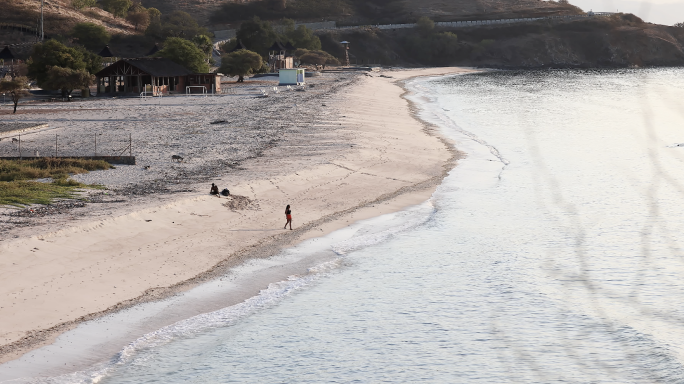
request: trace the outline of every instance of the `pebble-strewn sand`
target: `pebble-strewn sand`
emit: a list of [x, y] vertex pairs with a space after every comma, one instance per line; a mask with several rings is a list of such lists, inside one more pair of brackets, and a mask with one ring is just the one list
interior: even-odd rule
[[[396, 81], [414, 76], [466, 71], [453, 68], [378, 72], [370, 74], [330, 74], [313, 79], [305, 92], [291, 91], [260, 99], [248, 83], [234, 95], [200, 98], [175, 97], [158, 100], [104, 100], [32, 107], [38, 111], [11, 117], [18, 120], [48, 121], [50, 128], [21, 136], [41, 154], [54, 144], [55, 133], [78, 154], [90, 154], [93, 135], [98, 134], [98, 148], [120, 148], [131, 132], [138, 164], [76, 177], [83, 182], [106, 184], [110, 190], [94, 193], [84, 207], [73, 205], [38, 214], [4, 215], [0, 257], [0, 359], [8, 360], [45, 342], [75, 324], [147, 300], [153, 300], [225, 273], [228, 268], [250, 257], [264, 257], [304, 239], [325, 234], [357, 220], [396, 210], [426, 200], [455, 160], [457, 154], [412, 116], [412, 111]], [[212, 180], [238, 197], [220, 199], [206, 195]], [[282, 231], [284, 205], [292, 204], [295, 230]], [[184, 163], [171, 162], [171, 155], [184, 156]], [[9, 154], [5, 140], [0, 143], [0, 154]], [[49, 113], [50, 107], [62, 111]]]

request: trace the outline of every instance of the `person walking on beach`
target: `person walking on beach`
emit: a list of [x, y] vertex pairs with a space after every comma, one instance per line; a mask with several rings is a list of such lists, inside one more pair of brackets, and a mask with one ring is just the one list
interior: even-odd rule
[[290, 225], [290, 230], [292, 230], [292, 219], [290, 205], [287, 205], [285, 210], [286, 220], [287, 220], [285, 225], [284, 228], [285, 229], [286, 229], [288, 224]]

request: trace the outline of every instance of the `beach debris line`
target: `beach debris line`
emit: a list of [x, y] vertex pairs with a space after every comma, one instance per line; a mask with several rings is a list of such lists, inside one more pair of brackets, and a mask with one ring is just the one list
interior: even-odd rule
[[245, 196], [235, 195], [230, 195], [227, 202], [222, 205], [231, 210], [260, 210], [260, 208], [257, 201], [249, 198]]
[[12, 212], [8, 213], [7, 216], [18, 217], [42, 217], [50, 215], [63, 214], [71, 213], [71, 209], [87, 207], [85, 201], [62, 201], [51, 204], [42, 206], [33, 206]]

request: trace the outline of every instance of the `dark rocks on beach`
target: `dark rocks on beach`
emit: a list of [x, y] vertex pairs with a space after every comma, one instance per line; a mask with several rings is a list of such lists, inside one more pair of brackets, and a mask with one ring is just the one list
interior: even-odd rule
[[50, 215], [64, 214], [71, 213], [72, 210], [76, 208], [82, 208], [86, 206], [85, 201], [73, 200], [66, 201], [62, 201], [47, 205], [41, 206], [34, 206], [22, 209], [21, 210], [8, 213], [9, 216], [14, 217], [42, 217]]
[[130, 184], [126, 186], [119, 188], [115, 189], [114, 192], [120, 195], [127, 196], [140, 196], [154, 194], [162, 194], [171, 192], [167, 186], [167, 182], [159, 180], [154, 181], [135, 184]]

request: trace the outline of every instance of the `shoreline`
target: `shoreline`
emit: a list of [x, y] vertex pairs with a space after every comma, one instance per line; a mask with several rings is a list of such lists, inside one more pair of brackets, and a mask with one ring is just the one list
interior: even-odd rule
[[[411, 119], [404, 128], [409, 134], [409, 143], [400, 142], [393, 145], [416, 145], [411, 135], [417, 127], [428, 139], [417, 149], [439, 151], [439, 156], [431, 158], [430, 171], [411, 169], [410, 177], [397, 180], [403, 174], [385, 159], [383, 164], [381, 157], [389, 152], [377, 156], [376, 137], [380, 122], [386, 121], [387, 116], [374, 116], [380, 119], [369, 130], [357, 129], [353, 132], [356, 137], [353, 146], [362, 146], [350, 154], [366, 153], [366, 164], [360, 164], [352, 158], [344, 158], [336, 164], [325, 164], [283, 175], [279, 179], [286, 179], [291, 183], [303, 183], [295, 192], [304, 193], [312, 205], [311, 199], [329, 200], [327, 205], [319, 206], [316, 212], [319, 216], [307, 213], [301, 215], [295, 210], [295, 227], [299, 218], [303, 216], [306, 224], [294, 230], [272, 235], [267, 228], [248, 229], [244, 231], [262, 232], [261, 236], [238, 234], [232, 238], [243, 243], [223, 256], [205, 258], [202, 265], [190, 271], [195, 274], [184, 279], [172, 278], [160, 278], [140, 294], [128, 293], [131, 298], [117, 302], [102, 309], [38, 330], [29, 330], [27, 335], [0, 347], [0, 362], [6, 362], [17, 358], [29, 351], [51, 343], [57, 336], [83, 322], [101, 317], [144, 302], [156, 301], [186, 290], [225, 274], [228, 270], [250, 259], [268, 257], [284, 249], [308, 239], [321, 236], [360, 220], [400, 210], [427, 200], [441, 180], [454, 166], [459, 156], [458, 152], [429, 124], [418, 119], [415, 105], [404, 97], [409, 91], [398, 84], [415, 77], [430, 76], [472, 72], [468, 70], [455, 68], [418, 70], [384, 72], [395, 76], [401, 73], [400, 79], [361, 79], [367, 81], [382, 81], [377, 85], [402, 88], [394, 104], [405, 104], [405, 111]], [[158, 220], [171, 220], [181, 217], [170, 211], [184, 209], [183, 224], [194, 228], [195, 235], [205, 232], [202, 228], [224, 224], [221, 218], [200, 219], [216, 211], [218, 202], [214, 197], [196, 196], [182, 198], [165, 205], [140, 210], [78, 229], [70, 228], [46, 235], [12, 241], [36, 244], [45, 241], [69, 237], [76, 237], [80, 234], [99, 231], [126, 228], [134, 238], [140, 229], [148, 235], [156, 232], [143, 227], [149, 225], [144, 220], [151, 220], [154, 226]], [[282, 189], [292, 187], [278, 180], [253, 180], [252, 184], [236, 186], [230, 190], [246, 194], [247, 201], [256, 202], [257, 208], [262, 210], [276, 201], [280, 202], [282, 198], [272, 197], [277, 193], [285, 193]], [[231, 209], [233, 223], [241, 223], [243, 219], [248, 219], [252, 225], [264, 219], [252, 206], [246, 211]], [[340, 180], [352, 179], [366, 187], [376, 184], [378, 178], [394, 181], [380, 191], [359, 190]], [[352, 104], [351, 109], [343, 111], [343, 123], [353, 125], [354, 119], [365, 122], [369, 115], [358, 111], [361, 106]], [[326, 193], [311, 194], [305, 187], [305, 183], [322, 178], [325, 182]], [[353, 205], [344, 206], [333, 194], [341, 189], [356, 198]], [[157, 254], [185, 248], [196, 248], [198, 244], [186, 241], [157, 250]], [[149, 260], [146, 266], [162, 268], [167, 260]], [[156, 229], [163, 231], [176, 229], [165, 224]], [[363, 143], [357, 136], [365, 134], [370, 141]], [[406, 148], [402, 147], [394, 155], [406, 155]], [[92, 303], [92, 297], [85, 297], [80, 303]], [[215, 238], [210, 238], [215, 246], [224, 246]], [[187, 221], [187, 212], [197, 217]], [[372, 166], [368, 164], [368, 152], [375, 156], [370, 156]], [[373, 175], [358, 170], [374, 170]], [[351, 84], [348, 88], [363, 87], [358, 84]], [[8, 245], [3, 243], [4, 254], [9, 249]], [[389, 132], [379, 136], [386, 140]], [[187, 231], [179, 230], [178, 235], [187, 234]], [[105, 236], [106, 241], [117, 241]], [[358, 92], [349, 98], [359, 97]], [[344, 155], [350, 156], [349, 149]], [[178, 270], [173, 268], [166, 273]]]

